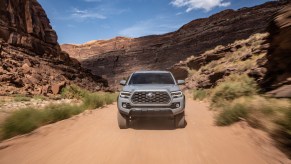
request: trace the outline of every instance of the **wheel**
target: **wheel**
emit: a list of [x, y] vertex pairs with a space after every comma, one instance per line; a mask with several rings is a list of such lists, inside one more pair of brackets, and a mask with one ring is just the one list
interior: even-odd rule
[[127, 117], [123, 115], [118, 111], [117, 113], [117, 117], [118, 123], [120, 129], [127, 129], [128, 127], [128, 118]]
[[185, 113], [184, 112], [180, 114], [179, 113], [176, 117], [175, 115], [175, 120], [174, 118], [176, 128], [184, 128], [186, 124], [185, 119]]

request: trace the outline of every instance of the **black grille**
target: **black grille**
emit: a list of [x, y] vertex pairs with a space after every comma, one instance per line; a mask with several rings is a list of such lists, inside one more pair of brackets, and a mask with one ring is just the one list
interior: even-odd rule
[[164, 91], [153, 91], [155, 92], [147, 91], [139, 91], [134, 93], [131, 99], [133, 104], [168, 104], [170, 101], [170, 97], [168, 93]]

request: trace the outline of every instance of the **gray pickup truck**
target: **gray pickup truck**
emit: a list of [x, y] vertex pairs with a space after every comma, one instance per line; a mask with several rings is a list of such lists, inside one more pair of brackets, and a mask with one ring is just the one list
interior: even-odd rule
[[175, 80], [174, 76], [170, 72], [166, 71], [139, 71], [134, 73], [129, 77], [127, 81], [125, 80], [120, 81], [120, 84], [124, 86], [118, 97], [118, 105], [117, 103], [118, 110], [117, 114], [118, 124], [120, 129], [124, 129], [128, 128], [130, 120], [137, 118], [144, 117], [168, 117], [173, 119], [176, 128], [185, 128], [185, 97], [183, 93], [180, 89], [178, 85], [184, 84], [184, 80]]

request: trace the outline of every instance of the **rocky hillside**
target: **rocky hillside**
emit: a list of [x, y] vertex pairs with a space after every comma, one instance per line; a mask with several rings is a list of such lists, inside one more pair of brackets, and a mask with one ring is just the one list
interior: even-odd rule
[[270, 21], [271, 16], [284, 6], [286, 2], [280, 1], [275, 1], [249, 8], [244, 8], [237, 10], [225, 10], [208, 18], [198, 19], [191, 22], [185, 25], [178, 30], [174, 32], [162, 35], [139, 37], [141, 38], [128, 38], [118, 37], [110, 40], [98, 41], [93, 41], [80, 45], [72, 45], [66, 44], [61, 46], [63, 50], [69, 53], [73, 57], [77, 58], [81, 63], [83, 67], [92, 70], [92, 74], [99, 75], [109, 80], [109, 85], [116, 85], [120, 79], [127, 77], [131, 72], [142, 69], [166, 69], [177, 63], [181, 60], [184, 60], [194, 54], [200, 54], [219, 45], [227, 45], [234, 42], [235, 40], [246, 39], [253, 34], [264, 32]]
[[262, 87], [268, 91], [271, 90], [275, 90], [270, 93], [277, 97], [291, 97], [291, 39], [291, 4], [290, 4], [278, 12], [275, 16], [268, 29], [270, 36], [267, 42], [270, 42], [270, 46], [267, 57], [268, 60], [264, 66], [267, 70], [266, 76], [262, 82]]
[[247, 74], [252, 77], [253, 77], [259, 81], [263, 78], [266, 72], [266, 69], [261, 67], [266, 61], [266, 56], [269, 46], [268, 42], [267, 44], [268, 33], [264, 33], [262, 34], [257, 34], [253, 35], [247, 39], [235, 41], [235, 42], [226, 46], [219, 46], [202, 54], [192, 56], [185, 60], [173, 66], [171, 69], [175, 76], [181, 79], [186, 79], [186, 87], [190, 89], [195, 88], [200, 88], [207, 89], [215, 87], [217, 83], [226, 77], [232, 74]]
[[291, 60], [290, 56], [291, 52], [291, 4], [289, 4], [275, 14], [270, 22], [267, 33], [256, 34], [247, 39], [235, 41], [235, 42], [226, 46], [218, 46], [215, 48], [199, 55], [194, 55], [179, 63], [173, 66], [171, 69], [175, 76], [181, 79], [186, 79], [186, 88], [200, 88], [207, 89], [215, 87], [217, 83], [221, 81], [226, 77], [232, 74], [246, 74], [255, 79], [261, 86], [261, 91], [266, 91], [273, 96], [279, 98], [291, 97]]
[[38, 2], [35, 0], [0, 0], [0, 48], [0, 95], [15, 94], [42, 94], [59, 93], [62, 86], [73, 83], [91, 90], [100, 90], [102, 87], [107, 85], [105, 80], [99, 77], [93, 77], [91, 73], [80, 67], [80, 63], [75, 59], [70, 58], [68, 54], [61, 51], [60, 47], [57, 41], [57, 34], [52, 28], [45, 12]]

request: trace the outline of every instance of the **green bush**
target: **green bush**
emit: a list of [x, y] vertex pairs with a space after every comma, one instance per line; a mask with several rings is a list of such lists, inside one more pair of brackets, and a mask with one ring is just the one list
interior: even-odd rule
[[35, 95], [34, 94], [33, 99], [40, 100], [46, 100], [47, 98], [45, 96], [41, 95]]
[[22, 109], [12, 113], [4, 122], [1, 128], [3, 130], [1, 130], [3, 134], [3, 138], [9, 138], [17, 135], [22, 134], [28, 133], [43, 125], [56, 122], [62, 120], [69, 118], [80, 113], [85, 110], [79, 106], [74, 106], [66, 104], [61, 104], [59, 105], [50, 105], [45, 108], [46, 109], [39, 110], [32, 108], [30, 108]]
[[220, 112], [216, 118], [216, 124], [222, 126], [226, 125], [230, 125], [231, 124], [239, 121], [243, 118], [246, 119], [248, 115], [249, 112], [247, 107], [244, 105], [246, 104], [236, 103], [228, 107], [223, 107], [226, 109], [224, 109]]
[[31, 99], [32, 98], [22, 95], [17, 95], [14, 97], [14, 101], [18, 102], [25, 101], [30, 101]]
[[[42, 109], [36, 110], [38, 109], [33, 108], [19, 109], [18, 111], [12, 112], [10, 116], [8, 116], [2, 125], [0, 130], [3, 138], [9, 138], [17, 135], [22, 134], [28, 133], [43, 125], [52, 123], [69, 118], [82, 112], [87, 109], [95, 109], [103, 106], [107, 104], [112, 104], [117, 98], [117, 94], [113, 93], [91, 93], [88, 91], [80, 88], [76, 86], [68, 86], [62, 91], [62, 95], [66, 98], [75, 98], [83, 100], [83, 104], [79, 106], [75, 105], [64, 104], [54, 105], [50, 105]], [[23, 97], [18, 96], [19, 100], [23, 101]]]
[[69, 86], [65, 86], [67, 87], [63, 88], [61, 93], [62, 97], [72, 99], [72, 98], [81, 99], [85, 97], [86, 95], [90, 94], [90, 92], [75, 85], [71, 85]]
[[222, 102], [226, 101], [230, 101], [243, 96], [251, 96], [257, 94], [257, 86], [255, 81], [251, 78], [250, 78], [246, 75], [232, 75], [227, 78], [222, 82], [217, 85], [213, 90], [211, 99], [212, 105], [216, 106]]
[[92, 93], [75, 85], [71, 85], [64, 88], [61, 93], [64, 98], [71, 98], [82, 99], [84, 102], [84, 106], [92, 109], [104, 106], [106, 103], [106, 105], [111, 104], [116, 101], [117, 97], [118, 96], [114, 93], [100, 93], [102, 92], [96, 93]]
[[92, 93], [90, 94], [88, 94], [84, 97], [83, 102], [84, 107], [88, 109], [93, 109], [97, 108], [102, 107], [105, 105], [105, 99], [104, 97], [106, 96], [101, 96], [100, 94]]
[[106, 93], [105, 92], [104, 97], [105, 102], [107, 105], [112, 104], [117, 101], [117, 98], [118, 94], [114, 93]]
[[6, 119], [3, 124], [2, 127], [3, 138], [9, 138], [20, 134], [24, 134], [32, 131], [37, 128], [42, 124], [43, 114], [42, 112], [33, 108], [27, 108], [15, 112]]
[[193, 90], [193, 99], [195, 100], [199, 99], [197, 100], [203, 100], [209, 95], [207, 90], [201, 89], [196, 89], [198, 90]]
[[45, 118], [44, 117], [44, 122], [48, 123], [52, 123], [69, 118], [80, 113], [84, 111], [85, 109], [80, 106], [76, 106], [65, 104], [61, 104], [63, 105], [50, 105], [48, 106], [43, 110]]

